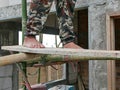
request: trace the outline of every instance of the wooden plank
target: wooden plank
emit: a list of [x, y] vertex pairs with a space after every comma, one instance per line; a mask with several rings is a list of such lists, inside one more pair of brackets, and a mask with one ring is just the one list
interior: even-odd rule
[[15, 51], [27, 53], [41, 54], [45, 54], [60, 55], [67, 55], [75, 58], [76, 56], [76, 59], [82, 59], [84, 60], [85, 59], [87, 60], [92, 59], [90, 60], [94, 59], [92, 60], [98, 59], [109, 60], [107, 59], [111, 60], [115, 60], [113, 59], [119, 60], [120, 58], [120, 51], [106, 50], [93, 50], [79, 49], [61, 48], [29, 48], [21, 46], [2, 46], [2, 49], [5, 50]]
[[[98, 50], [88, 50], [76, 49], [54, 48], [28, 48], [21, 46], [5, 46], [1, 48], [5, 50], [19, 51], [24, 52], [28, 52], [26, 53], [22, 53], [16, 54], [0, 57], [0, 66], [11, 64], [24, 61], [38, 61], [43, 60], [43, 55], [44, 57], [44, 58], [48, 63], [48, 61], [51, 62], [64, 62], [66, 63], [72, 61], [89, 60], [120, 60], [120, 51], [114, 51]], [[48, 55], [49, 53], [51, 55]], [[45, 55], [46, 53], [47, 55]]]
[[[114, 34], [115, 36], [114, 28], [115, 30], [114, 23], [114, 15], [118, 17], [118, 16], [120, 13], [118, 14], [119, 13], [115, 14], [117, 13], [113, 13], [109, 14], [106, 14], [106, 30], [107, 34], [106, 32], [107, 38], [107, 50], [115, 50], [115, 37]], [[115, 83], [115, 76], [116, 78], [115, 73], [115, 61], [113, 60], [108, 60], [107, 63], [107, 71], [108, 77], [107, 75], [108, 81], [108, 90], [115, 90], [115, 86], [116, 88]]]

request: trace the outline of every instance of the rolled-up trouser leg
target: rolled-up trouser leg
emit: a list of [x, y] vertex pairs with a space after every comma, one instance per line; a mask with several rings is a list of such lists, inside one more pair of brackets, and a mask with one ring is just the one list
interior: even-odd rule
[[32, 0], [30, 5], [29, 14], [27, 22], [27, 27], [25, 35], [36, 35], [40, 33], [43, 28], [44, 24], [45, 23], [49, 12], [52, 4], [53, 0]]
[[75, 35], [73, 29], [73, 23], [74, 9], [76, 1], [77, 0], [56, 0], [56, 10], [58, 18], [59, 23], [60, 35], [61, 40], [63, 44], [64, 45], [70, 42], [74, 42], [75, 38]]

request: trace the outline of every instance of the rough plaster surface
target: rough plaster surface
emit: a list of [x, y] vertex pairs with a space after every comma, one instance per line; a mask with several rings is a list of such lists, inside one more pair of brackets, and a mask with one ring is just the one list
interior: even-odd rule
[[12, 65], [10, 65], [6, 66], [0, 67], [0, 78], [4, 77], [8, 77], [12, 76], [12, 72], [10, 71], [13, 71], [13, 67], [10, 66]]
[[[100, 4], [102, 3], [98, 4], [99, 3], [95, 4], [94, 4], [89, 7], [89, 47], [92, 49], [106, 49], [106, 41], [105, 37], [107, 36], [105, 36], [106, 30], [105, 32], [106, 28], [106, 20], [105, 22], [106, 18], [105, 20], [106, 13], [105, 15], [106, 9], [106, 3], [102, 4], [104, 3]], [[107, 90], [107, 69], [106, 65], [107, 65], [106, 61], [89, 61], [89, 72], [90, 70], [89, 75], [89, 89], [91, 90], [95, 89], [96, 90]]]
[[7, 77], [5, 78], [0, 78], [0, 90], [12, 90], [12, 77]]
[[6, 66], [0, 67], [0, 90], [12, 90], [12, 83], [13, 85], [12, 80], [12, 75], [13, 77], [12, 73], [13, 74], [12, 70], [13, 72], [13, 67], [10, 65]]
[[[5, 7], [14, 5], [19, 4], [21, 4], [22, 0], [0, 0], [0, 7]], [[32, 0], [27, 0], [25, 1], [30, 2]]]
[[[21, 0], [17, 1], [19, 0], [11, 0], [13, 1], [9, 0], [8, 2], [9, 2], [7, 6], [6, 4], [4, 8], [3, 6], [1, 7], [0, 8], [0, 20], [10, 19], [18, 17], [21, 17], [22, 13], [21, 15]], [[87, 6], [88, 8], [88, 0], [77, 0], [76, 4], [76, 8], [82, 8]], [[55, 10], [55, 8], [54, 3], [51, 9], [51, 12], [54, 12]], [[27, 8], [28, 10], [29, 8], [29, 2]], [[2, 1], [0, 0], [0, 1], [2, 5]], [[30, 2], [30, 0], [27, 1]]]
[[[106, 13], [108, 12], [112, 12], [119, 11], [120, 9], [120, 1], [118, 0], [94, 0], [90, 2], [91, 5], [89, 7], [89, 47], [92, 49], [106, 49]], [[89, 76], [89, 89], [92, 90], [108, 90], [107, 87], [107, 62], [105, 61], [89, 61], [89, 71], [90, 69]]]
[[89, 7], [89, 36], [90, 34], [89, 38], [90, 48], [95, 49], [106, 49], [106, 41], [105, 37], [107, 36], [105, 36], [106, 30], [106, 13], [105, 15], [106, 9], [105, 11], [106, 6], [105, 5], [101, 6], [99, 6], [93, 5]]
[[0, 8], [0, 19], [3, 19], [7, 18], [5, 19], [9, 18], [20, 17], [21, 15], [21, 5], [16, 5], [13, 7], [11, 6], [7, 7], [2, 8], [4, 7]]
[[0, 7], [5, 7], [9, 5], [9, 0], [0, 0]]

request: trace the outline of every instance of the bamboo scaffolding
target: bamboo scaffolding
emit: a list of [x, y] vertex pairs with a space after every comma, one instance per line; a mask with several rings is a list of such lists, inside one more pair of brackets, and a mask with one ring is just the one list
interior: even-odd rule
[[[19, 62], [25, 61], [29, 62], [40, 61], [44, 61], [44, 63], [62, 62], [65, 63], [72, 61], [72, 62], [84, 60], [120, 60], [120, 51], [114, 51], [98, 50], [87, 50], [75, 49], [71, 49], [55, 48], [42, 48], [38, 49], [34, 48], [30, 49], [32, 48], [25, 48], [21, 47], [21, 51], [20, 48], [17, 48], [15, 49], [14, 45], [11, 49], [10, 47], [12, 46], [4, 47], [2, 47], [2, 49], [15, 51], [28, 52], [26, 53], [20, 53], [6, 56], [0, 57], [0, 66], [6, 65]], [[13, 50], [14, 48], [15, 50]]]
[[[27, 18], [27, 0], [22, 0], [22, 44], [24, 40], [25, 35], [24, 37], [24, 35], [26, 30]], [[25, 72], [25, 76], [23, 75], [25, 77], [26, 77], [26, 73], [27, 71], [26, 67], [26, 63], [22, 63], [23, 69], [24, 74]], [[26, 87], [25, 88], [23, 84], [23, 90], [27, 90]]]

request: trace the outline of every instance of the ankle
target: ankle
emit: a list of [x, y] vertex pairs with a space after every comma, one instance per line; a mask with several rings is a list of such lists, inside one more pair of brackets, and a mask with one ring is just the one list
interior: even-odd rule
[[35, 36], [25, 36], [25, 38], [35, 38]]
[[76, 43], [72, 42], [70, 42], [66, 44], [65, 43], [64, 47], [68, 47], [74, 45]]
[[64, 48], [71, 48], [78, 49], [82, 49], [82, 48], [73, 42], [71, 42], [66, 44], [65, 43]]

